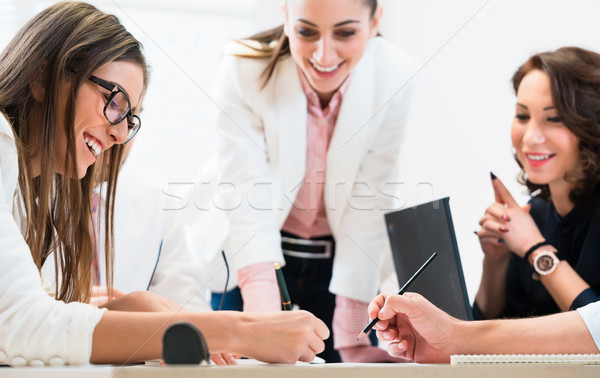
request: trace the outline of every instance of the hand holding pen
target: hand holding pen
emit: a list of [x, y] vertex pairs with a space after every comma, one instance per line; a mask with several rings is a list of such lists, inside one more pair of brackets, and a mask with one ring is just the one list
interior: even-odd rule
[[279, 263], [275, 263], [275, 270], [277, 282], [284, 311], [288, 311], [292, 310], [292, 306], [291, 301], [282, 271], [281, 271]]
[[[293, 307], [291, 301], [285, 280], [282, 271], [281, 271], [279, 263], [274, 263], [275, 269], [276, 277], [282, 303], [283, 311], [291, 311]], [[317, 356], [315, 356], [311, 363], [316, 364], [320, 364], [325, 363], [325, 360]]]
[[378, 338], [389, 343], [387, 350], [391, 357], [407, 359], [415, 362], [438, 363], [449, 363], [451, 354], [465, 354], [464, 346], [467, 342], [465, 331], [460, 325], [470, 323], [454, 318], [435, 306], [421, 295], [412, 292], [408, 292], [403, 295], [392, 293], [378, 295], [369, 305], [369, 317], [380, 317], [380, 321], [375, 326]]
[[[437, 256], [437, 253], [434, 252], [430, 258], [418, 269], [415, 273], [402, 287], [399, 291], [397, 295], [402, 295], [429, 265]], [[380, 319], [376, 316], [362, 331], [357, 338], [357, 341], [370, 331], [373, 327]]]

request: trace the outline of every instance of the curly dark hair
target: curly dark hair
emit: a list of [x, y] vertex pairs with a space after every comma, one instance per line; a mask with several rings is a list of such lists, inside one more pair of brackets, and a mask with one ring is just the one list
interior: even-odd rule
[[[516, 94], [523, 78], [530, 72], [534, 70], [541, 70], [549, 76], [553, 103], [566, 127], [579, 138], [579, 156], [580, 168], [575, 172], [569, 172], [565, 179], [573, 181], [575, 185], [569, 196], [570, 200], [576, 205], [584, 207], [591, 211], [596, 212], [600, 210], [600, 60], [600, 54], [577, 47], [564, 47], [555, 51], [545, 52], [533, 55], [516, 71], [512, 78], [513, 87]], [[535, 196], [547, 200], [551, 197], [548, 185], [538, 185], [529, 181], [522, 164], [515, 153], [515, 158], [521, 169], [519, 176], [519, 182], [527, 186], [530, 194], [539, 191]]]

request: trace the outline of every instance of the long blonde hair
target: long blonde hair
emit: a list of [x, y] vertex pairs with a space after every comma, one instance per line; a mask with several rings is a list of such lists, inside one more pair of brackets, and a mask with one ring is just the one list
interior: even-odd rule
[[[19, 185], [27, 216], [25, 238], [36, 266], [40, 269], [49, 255], [54, 251], [57, 298], [64, 301], [89, 301], [91, 291], [93, 254], [94, 246], [91, 223], [91, 196], [98, 177], [104, 177], [108, 180], [105, 205], [105, 257], [107, 286], [112, 287], [112, 246], [114, 195], [123, 146], [116, 146], [102, 153], [81, 180], [76, 179], [77, 165], [74, 135], [75, 104], [79, 88], [101, 66], [116, 60], [129, 61], [139, 65], [144, 73], [144, 93], [149, 79], [148, 68], [139, 42], [123, 27], [115, 16], [105, 14], [89, 4], [72, 2], [60, 2], [46, 9], [29, 21], [10, 42], [0, 56], [0, 111], [5, 114], [13, 127], [17, 146], [19, 169]], [[55, 137], [57, 128], [64, 128], [67, 144], [64, 176], [55, 172], [55, 154]], [[57, 125], [57, 115], [59, 103], [59, 85], [71, 83], [66, 100], [64, 124]], [[33, 178], [31, 161], [34, 156], [41, 156], [41, 174]], [[30, 86], [35, 82], [43, 88], [43, 99], [40, 103], [34, 98]], [[32, 109], [39, 110], [41, 122], [32, 122]]]

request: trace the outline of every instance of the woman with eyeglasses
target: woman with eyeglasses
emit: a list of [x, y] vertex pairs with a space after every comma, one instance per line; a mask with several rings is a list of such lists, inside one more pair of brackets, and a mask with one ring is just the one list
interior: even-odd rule
[[[219, 136], [217, 145], [221, 206], [227, 212], [229, 231], [226, 252], [235, 268], [245, 311], [281, 310], [273, 266], [274, 262], [285, 263], [283, 270], [293, 303], [315, 314], [333, 328], [333, 341], [328, 339], [324, 359], [330, 363], [341, 360], [334, 348], [342, 352], [343, 361], [376, 361], [389, 359], [381, 350], [355, 339], [364, 322], [368, 302], [377, 292], [388, 247], [382, 212], [393, 207], [394, 172], [410, 95], [411, 78], [416, 70], [414, 60], [377, 34], [383, 8], [374, 0], [288, 0], [283, 5], [284, 25], [236, 42], [224, 57], [216, 78], [215, 99], [220, 110], [216, 120]], [[214, 303], [218, 303], [222, 293], [216, 293]]]
[[[142, 292], [110, 302], [102, 309], [89, 304], [92, 280], [92, 236], [90, 209], [90, 195], [99, 177], [108, 180], [105, 212], [107, 221], [106, 246], [111, 247], [113, 199], [123, 144], [130, 140], [140, 128], [139, 112], [148, 81], [148, 69], [138, 41], [124, 29], [116, 17], [105, 14], [85, 3], [61, 2], [41, 12], [23, 27], [0, 55], [0, 363], [31, 366], [66, 364], [119, 363], [161, 358], [162, 332], [173, 322], [186, 321], [196, 325], [204, 334], [212, 353], [230, 352], [270, 362], [292, 362], [311, 359], [324, 348], [322, 339], [328, 337], [328, 330], [322, 322], [306, 312], [281, 314], [197, 313], [181, 311], [157, 295]], [[43, 283], [40, 272], [45, 260], [51, 253], [60, 272], [54, 296]], [[106, 252], [107, 282], [111, 282], [111, 252]], [[276, 339], [265, 335], [277, 334]]]

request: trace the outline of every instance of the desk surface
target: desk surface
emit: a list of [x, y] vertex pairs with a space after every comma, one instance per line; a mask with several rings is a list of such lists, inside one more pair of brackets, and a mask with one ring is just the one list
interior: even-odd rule
[[172, 377], [193, 378], [197, 377], [218, 378], [288, 378], [362, 378], [367, 377], [388, 378], [427, 377], [484, 378], [504, 377], [517, 378], [557, 378], [600, 377], [600, 365], [469, 365], [453, 366], [445, 364], [437, 365], [402, 364], [325, 364], [323, 365], [295, 366], [278, 365], [232, 366], [219, 367], [215, 366], [206, 367], [192, 366], [162, 367], [132, 366], [121, 367], [113, 366], [64, 367], [50, 368], [1, 368], [0, 375], [4, 378], [42, 377], [47, 378], [68, 378], [72, 377], [99, 378], [117, 377], [122, 378], [161, 378]]

